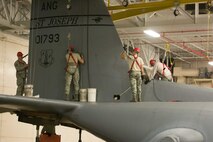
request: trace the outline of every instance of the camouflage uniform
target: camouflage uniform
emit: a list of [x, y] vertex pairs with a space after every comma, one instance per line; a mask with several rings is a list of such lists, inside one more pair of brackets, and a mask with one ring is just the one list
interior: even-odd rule
[[[132, 101], [135, 102], [141, 102], [142, 100], [141, 94], [142, 92], [141, 86], [142, 84], [142, 79], [141, 77], [143, 70], [141, 70], [141, 66], [142, 68], [144, 63], [142, 59], [143, 58], [141, 58], [137, 55], [135, 55], [135, 57], [131, 55], [127, 55], [125, 52], [125, 58], [123, 58], [127, 61], [129, 68], [129, 74], [130, 84], [132, 92]], [[137, 59], [137, 63], [136, 61]]]
[[132, 93], [132, 101], [136, 102], [140, 102], [142, 101], [141, 92], [142, 92], [141, 89], [142, 81], [141, 76], [141, 72], [139, 71], [130, 71], [129, 76], [130, 82]]
[[16, 95], [19, 96], [23, 96], [24, 91], [24, 87], [26, 79], [27, 66], [26, 62], [22, 60], [22, 61], [17, 60], [14, 64], [14, 65], [16, 69], [17, 86], [17, 88]]
[[[66, 100], [70, 100], [70, 87], [72, 80], [73, 80], [75, 95], [73, 98], [76, 100], [78, 100], [79, 88], [79, 77], [80, 79], [79, 75], [78, 62], [83, 60], [78, 53], [72, 53], [72, 56], [68, 53], [69, 54], [66, 54], [67, 65], [66, 70], [65, 80], [66, 80], [65, 86], [65, 90]], [[74, 60], [72, 59], [74, 58]], [[75, 60], [75, 62], [73, 61]], [[73, 58], [72, 57], [73, 56]]]

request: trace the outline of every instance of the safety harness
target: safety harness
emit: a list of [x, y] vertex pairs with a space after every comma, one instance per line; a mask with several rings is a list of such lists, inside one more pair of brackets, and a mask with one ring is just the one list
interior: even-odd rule
[[66, 68], [66, 72], [68, 72], [67, 67], [68, 69], [68, 65], [70, 58], [71, 56], [73, 60], [75, 65], [76, 65], [76, 69], [78, 65], [73, 56], [72, 52], [70, 52], [69, 55], [67, 62]]
[[[23, 61], [18, 60], [18, 63], [23, 65], [27, 64]], [[21, 72], [27, 69], [25, 68], [20, 70], [18, 71], [19, 70], [15, 71], [18, 73], [19, 72]]]
[[130, 73], [133, 67], [135, 62], [136, 62], [136, 63], [141, 70], [141, 64], [140, 66], [137, 60], [138, 56], [137, 57], [133, 56], [134, 57], [134, 61], [132, 63], [130, 70], [127, 72]]
[[163, 63], [162, 62], [163, 66], [162, 74], [165, 78], [165, 70], [167, 67], [170, 72], [171, 72], [170, 68], [166, 65]]

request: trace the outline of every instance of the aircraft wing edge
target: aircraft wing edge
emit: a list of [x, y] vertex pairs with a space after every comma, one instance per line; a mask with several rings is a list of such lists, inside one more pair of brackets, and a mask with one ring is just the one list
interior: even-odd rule
[[23, 111], [21, 110], [28, 111], [36, 111], [40, 112], [57, 113], [61, 114], [64, 113], [69, 112], [81, 106], [81, 104], [79, 103], [72, 102], [72, 103], [67, 101], [59, 100], [48, 99], [32, 97], [17, 96], [7, 95], [0, 94], [0, 113], [4, 112], [8, 112]]

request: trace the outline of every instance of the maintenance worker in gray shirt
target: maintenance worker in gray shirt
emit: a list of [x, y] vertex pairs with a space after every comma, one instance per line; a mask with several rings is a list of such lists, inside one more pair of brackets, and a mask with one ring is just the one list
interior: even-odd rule
[[132, 93], [132, 102], [141, 102], [142, 100], [141, 94], [142, 90], [141, 91], [142, 85], [142, 76], [145, 76], [143, 67], [144, 63], [141, 57], [138, 56], [139, 51], [140, 53], [140, 48], [134, 48], [132, 55], [126, 55], [128, 54], [124, 51], [122, 52], [120, 56], [122, 60], [123, 59], [127, 61], [129, 68], [129, 72], [128, 70], [130, 82]]
[[23, 59], [23, 54], [22, 52], [18, 52], [17, 55], [18, 59], [14, 64], [14, 65], [16, 69], [17, 86], [17, 88], [16, 95], [19, 96], [23, 96], [24, 90], [24, 86], [26, 81], [26, 77], [28, 65]]
[[65, 81], [66, 79], [65, 88], [65, 94], [66, 100], [70, 101], [70, 87], [72, 80], [73, 80], [75, 96], [73, 96], [72, 100], [78, 101], [79, 89], [79, 78], [80, 80], [79, 73], [79, 63], [83, 64], [84, 62], [83, 56], [78, 53], [75, 53], [74, 51], [74, 47], [72, 46], [70, 46], [68, 50], [69, 50], [67, 54], [66, 53], [66, 57], [67, 65], [65, 71], [66, 69]]

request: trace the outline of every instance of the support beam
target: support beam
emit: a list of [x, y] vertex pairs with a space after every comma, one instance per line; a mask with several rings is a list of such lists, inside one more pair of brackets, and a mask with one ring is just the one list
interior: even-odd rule
[[28, 40], [28, 34], [30, 19], [30, 14], [29, 14], [31, 10], [30, 8], [31, 6], [30, 2], [32, 1], [30, 0], [0, 0], [0, 22], [1, 30], [2, 32], [16, 36], [22, 36], [22, 38], [27, 38]]
[[194, 19], [194, 24], [197, 24], [198, 22], [199, 10], [199, 6], [196, 2], [195, 6], [195, 10]]
[[200, 52], [196, 50], [194, 50], [190, 48], [184, 44], [175, 43], [176, 42], [167, 37], [163, 36], [160, 37], [165, 40], [170, 42], [174, 42], [173, 44], [178, 46], [183, 49], [189, 52], [190, 53], [192, 53], [198, 56], [202, 57], [206, 59], [208, 59], [208, 57], [201, 52]]
[[155, 8], [143, 9], [134, 9], [128, 10], [121, 12], [116, 13], [111, 15], [113, 21], [119, 20], [127, 18], [134, 16], [136, 16], [142, 14], [148, 13], [150, 12], [166, 9], [170, 7], [161, 7], [161, 9], [156, 7]]
[[[147, 40], [143, 39], [142, 41], [149, 44], [154, 47], [156, 47], [160, 49], [165, 50], [165, 48], [160, 46], [156, 44], [153, 44]], [[176, 53], [172, 51], [168, 51], [171, 52], [174, 56], [175, 54], [176, 58], [189, 64], [191, 63], [183, 59]]]
[[178, 7], [178, 11], [179, 9], [180, 11], [181, 12], [185, 15], [193, 22], [194, 22], [194, 17], [193, 17], [186, 11], [181, 7]]
[[8, 21], [3, 19], [0, 19], [0, 24], [6, 27], [13, 29], [25, 29], [25, 27], [20, 26], [12, 24]]
[[163, 1], [153, 2], [141, 3], [135, 4], [131, 4], [126, 7], [122, 6], [112, 6], [108, 7], [108, 10], [124, 10], [126, 11], [118, 12], [116, 13], [111, 15], [111, 16], [114, 21], [122, 19], [127, 18], [138, 15], [147, 13], [161, 10], [176, 6], [180, 4], [194, 3], [201, 2], [206, 2], [206, 0], [179, 0], [178, 3], [174, 0], [165, 0]]
[[173, 7], [178, 5], [179, 4], [195, 3], [204, 2], [208, 2], [205, 0], [178, 0], [178, 2], [177, 4], [177, 0], [163, 0], [165, 1], [150, 2], [144, 3], [130, 4], [126, 7], [120, 5], [118, 6], [112, 6], [108, 7], [108, 10], [122, 10], [137, 9], [144, 9], [153, 8], [157, 8], [161, 9], [161, 7]]
[[11, 22], [11, 19], [9, 15], [10, 15], [9, 10], [5, 1], [6, 0], [2, 0], [2, 4], [4, 8], [5, 14], [8, 21]]

